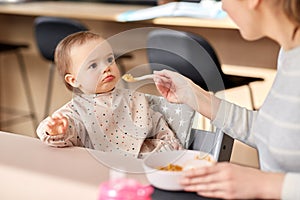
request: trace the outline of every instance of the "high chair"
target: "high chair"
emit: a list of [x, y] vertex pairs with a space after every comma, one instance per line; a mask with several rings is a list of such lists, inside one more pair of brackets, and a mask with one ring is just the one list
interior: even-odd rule
[[220, 161], [228, 161], [230, 160], [234, 139], [229, 136], [222, 131], [218, 129], [215, 131], [206, 131], [194, 128], [193, 125], [195, 118], [195, 111], [188, 106], [183, 104], [177, 104], [169, 103], [167, 100], [160, 96], [150, 95], [147, 94], [146, 96], [151, 107], [154, 111], [161, 112], [169, 126], [174, 132], [180, 141], [184, 148], [188, 149], [197, 150], [209, 153], [213, 156], [215, 160]]

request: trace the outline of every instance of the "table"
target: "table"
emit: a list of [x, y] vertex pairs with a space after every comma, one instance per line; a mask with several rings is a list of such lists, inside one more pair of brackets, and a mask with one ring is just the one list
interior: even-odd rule
[[[7, 199], [12, 200], [16, 199], [45, 200], [74, 199], [83, 200], [97, 200], [99, 186], [101, 182], [108, 180], [109, 176], [109, 167], [105, 164], [103, 164], [96, 159], [95, 155], [109, 159], [106, 153], [101, 152], [89, 151], [86, 149], [77, 147], [63, 148], [56, 148], [47, 146], [37, 139], [5, 132], [0, 132], [0, 199]], [[181, 192], [175, 193], [156, 190], [152, 200], [167, 200], [171, 198], [175, 200], [184, 198], [202, 200], [207, 200], [192, 193], [185, 193]], [[149, 184], [143, 173], [129, 173], [127, 177], [136, 179], [143, 184]], [[136, 166], [137, 168], [142, 166]]]
[[96, 162], [86, 150], [78, 148], [65, 148], [61, 149], [48, 147], [43, 144], [37, 139], [29, 137], [17, 135], [10, 133], [0, 132], [0, 183], [1, 192], [0, 193], [0, 199], [52, 199], [96, 199], [98, 187], [100, 182], [108, 179], [108, 169]]

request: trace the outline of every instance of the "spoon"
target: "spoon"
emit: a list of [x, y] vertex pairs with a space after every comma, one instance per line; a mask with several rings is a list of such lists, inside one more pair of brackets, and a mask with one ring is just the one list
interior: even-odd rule
[[122, 79], [126, 81], [127, 82], [133, 82], [149, 79], [153, 79], [154, 75], [152, 74], [145, 75], [138, 77], [134, 77], [130, 74], [124, 74], [122, 77]]

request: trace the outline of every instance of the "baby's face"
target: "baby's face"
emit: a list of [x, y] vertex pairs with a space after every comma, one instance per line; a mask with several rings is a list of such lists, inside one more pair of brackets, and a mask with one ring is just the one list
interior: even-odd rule
[[75, 77], [75, 87], [77, 87], [83, 92], [87, 94], [91, 94], [98, 93], [96, 94], [104, 93], [108, 92], [115, 88], [117, 83], [120, 78], [120, 73], [115, 61], [112, 49], [108, 42], [102, 39], [97, 40], [92, 40], [82, 45], [78, 45], [71, 50], [72, 66], [72, 70], [71, 74]]

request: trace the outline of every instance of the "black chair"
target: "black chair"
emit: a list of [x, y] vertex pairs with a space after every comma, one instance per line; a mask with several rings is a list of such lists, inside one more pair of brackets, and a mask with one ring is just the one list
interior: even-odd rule
[[187, 32], [164, 29], [160, 29], [149, 32], [147, 46], [147, 53], [151, 69], [156, 70], [169, 69], [180, 73], [190, 78], [194, 82], [204, 89], [215, 93], [227, 89], [243, 86], [248, 86], [252, 108], [255, 109], [252, 91], [250, 84], [255, 81], [263, 81], [264, 79], [257, 77], [249, 77], [225, 74], [222, 70], [218, 57], [215, 51], [208, 41], [199, 35]]
[[8, 126], [15, 123], [20, 122], [21, 122], [27, 118], [30, 118], [32, 121], [34, 129], [35, 128], [37, 124], [37, 118], [36, 114], [32, 95], [30, 87], [28, 75], [26, 69], [25, 63], [21, 52], [23, 48], [24, 49], [26, 49], [30, 46], [28, 44], [18, 43], [10, 43], [0, 42], [0, 52], [1, 54], [8, 53], [12, 53], [16, 56], [20, 71], [22, 80], [22, 84], [24, 88], [24, 91], [26, 98], [29, 110], [30, 111], [21, 110], [13, 108], [4, 107], [0, 107], [0, 113], [6, 113], [13, 116], [14, 117], [3, 120], [0, 120], [0, 127]]
[[44, 114], [44, 117], [48, 116], [51, 102], [53, 82], [55, 69], [54, 56], [55, 49], [57, 45], [62, 39], [71, 34], [82, 31], [86, 31], [89, 29], [79, 22], [78, 21], [66, 18], [48, 17], [37, 17], [34, 22], [35, 32], [35, 37], [38, 48], [43, 58], [51, 62], [50, 64], [50, 68], [48, 80], [48, 85], [46, 99]]

